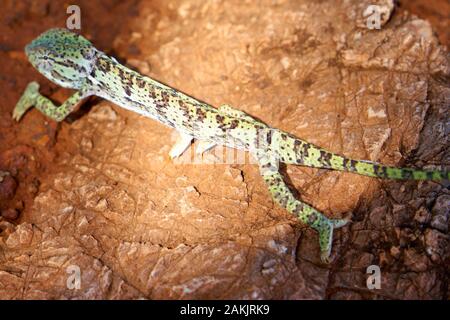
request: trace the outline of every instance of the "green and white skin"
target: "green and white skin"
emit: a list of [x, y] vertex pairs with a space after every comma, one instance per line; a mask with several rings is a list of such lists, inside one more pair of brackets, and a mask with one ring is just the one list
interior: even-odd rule
[[63, 87], [77, 90], [74, 94], [59, 106], [54, 105], [51, 101], [39, 93], [39, 85], [35, 81], [29, 84], [13, 111], [13, 118], [18, 121], [29, 108], [33, 106], [49, 117], [60, 122], [80, 103], [89, 96], [95, 95], [111, 101], [124, 108], [147, 116], [177, 130], [181, 136], [170, 152], [172, 158], [179, 156], [188, 148], [194, 139], [199, 140], [199, 146], [196, 152], [201, 153], [217, 145], [245, 150], [251, 153], [258, 162], [261, 174], [274, 200], [282, 207], [297, 217], [303, 223], [318, 231], [322, 260], [328, 264], [332, 245], [333, 230], [347, 224], [350, 219], [330, 219], [309, 205], [295, 198], [285, 182], [278, 168], [279, 163], [292, 164], [351, 172], [366, 176], [393, 179], [440, 180], [449, 179], [449, 171], [431, 171], [389, 167], [377, 163], [361, 160], [354, 160], [332, 153], [280, 130], [271, 127], [243, 112], [226, 105], [215, 108], [161, 83], [127, 68], [97, 49], [84, 37], [64, 29], [52, 29], [42, 34], [25, 47], [25, 51], [31, 64], [48, 79]]

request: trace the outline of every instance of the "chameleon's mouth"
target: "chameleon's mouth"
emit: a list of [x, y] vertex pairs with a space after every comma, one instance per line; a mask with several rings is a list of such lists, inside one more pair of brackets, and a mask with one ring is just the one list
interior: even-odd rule
[[32, 50], [33, 46], [32, 44], [34, 43], [29, 43], [31, 44], [26, 45], [24, 50], [26, 55], [27, 55], [28, 58]]
[[28, 44], [26, 45], [24, 50], [27, 57], [31, 57], [30, 56], [39, 52], [45, 52], [49, 49], [51, 49], [49, 47], [42, 43], [43, 42], [38, 40], [40, 39], [38, 38], [36, 39], [35, 39]]
[[37, 43], [34, 41], [32, 41], [32, 42], [26, 45], [24, 51], [28, 58], [36, 52], [37, 48], [39, 48], [39, 44], [35, 44]]

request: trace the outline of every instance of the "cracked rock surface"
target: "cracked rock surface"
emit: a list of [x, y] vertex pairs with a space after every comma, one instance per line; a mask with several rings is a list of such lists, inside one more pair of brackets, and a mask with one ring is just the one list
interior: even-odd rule
[[[50, 85], [29, 66], [20, 48], [51, 25], [40, 25], [42, 29], [28, 35], [21, 46], [6, 40], [0, 55], [12, 63], [6, 82], [10, 89], [0, 117], [3, 126], [23, 137], [0, 146], [0, 299], [65, 298], [232, 299], [448, 299], [450, 191], [436, 182], [405, 182], [383, 181], [346, 173], [290, 166], [284, 171], [301, 198], [333, 218], [352, 212], [352, 224], [335, 233], [332, 264], [320, 263], [317, 235], [272, 202], [256, 166], [249, 164], [190, 164], [169, 160], [168, 153], [175, 140], [172, 130], [160, 124], [107, 102], [94, 99], [58, 127], [33, 110], [17, 125], [8, 116], [27, 82], [38, 78], [45, 94], [61, 102], [69, 93]], [[220, 1], [173, 0], [110, 5], [111, 15], [122, 13], [123, 25], [113, 33], [100, 21], [90, 22], [89, 16], [95, 14], [95, 5], [85, 4], [87, 27], [83, 30], [99, 48], [118, 57], [129, 66], [213, 105], [229, 104], [308, 141], [346, 156], [383, 162], [390, 165], [426, 167], [449, 166], [450, 59], [447, 49], [438, 42], [429, 22], [393, 8], [393, 1], [377, 1], [388, 9], [380, 30], [368, 30], [361, 19], [369, 1], [326, 2], [306, 1]], [[64, 21], [64, 10], [58, 14], [56, 3], [32, 2], [22, 9], [34, 18], [51, 15]], [[366, 269], [373, 264], [381, 268], [381, 289], [368, 290]], [[75, 267], [81, 274], [80, 288], [73, 290], [67, 285]], [[8, 20], [2, 28], [11, 31], [19, 24], [20, 17]], [[214, 160], [213, 150], [204, 155]]]

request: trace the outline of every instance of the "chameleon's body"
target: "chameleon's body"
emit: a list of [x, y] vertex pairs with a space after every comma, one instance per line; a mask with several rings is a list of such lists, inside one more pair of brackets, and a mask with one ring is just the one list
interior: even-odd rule
[[353, 172], [367, 176], [396, 179], [429, 179], [440, 180], [449, 178], [449, 171], [430, 171], [394, 168], [367, 161], [352, 160], [329, 152], [280, 130], [272, 128], [243, 112], [224, 105], [217, 109], [156, 81], [131, 70], [94, 48], [90, 42], [81, 36], [63, 29], [51, 29], [38, 37], [26, 47], [26, 53], [32, 65], [52, 81], [64, 87], [78, 90], [75, 94], [60, 106], [55, 106], [51, 101], [39, 94], [37, 82], [30, 83], [14, 110], [13, 117], [18, 121], [28, 108], [34, 106], [48, 116], [61, 122], [83, 99], [91, 95], [96, 95], [111, 101], [125, 108], [152, 118], [174, 128], [181, 134], [181, 138], [170, 152], [171, 157], [177, 157], [187, 149], [194, 138], [200, 141], [200, 153], [218, 144], [249, 151], [258, 160], [262, 175], [275, 201], [295, 215], [303, 222], [319, 232], [319, 236], [322, 260], [328, 261], [331, 249], [333, 229], [345, 225], [348, 219], [330, 219], [310, 206], [296, 199], [287, 186], [278, 170], [278, 162]]

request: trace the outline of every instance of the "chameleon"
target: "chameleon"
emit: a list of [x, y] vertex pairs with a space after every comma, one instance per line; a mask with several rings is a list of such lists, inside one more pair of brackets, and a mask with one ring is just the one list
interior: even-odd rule
[[392, 179], [437, 180], [449, 180], [450, 170], [423, 170], [408, 168], [397, 168], [366, 160], [354, 160], [326, 150], [309, 142], [300, 139], [289, 133], [269, 126], [251, 115], [227, 105], [222, 105], [216, 108], [153, 79], [130, 69], [94, 47], [91, 42], [81, 35], [65, 29], [54, 28], [43, 33], [25, 46], [25, 53], [29, 61], [40, 73], [53, 82], [65, 88], [74, 89], [75, 93], [59, 106], [39, 93], [39, 83], [30, 82], [13, 110], [13, 119], [19, 121], [27, 110], [33, 106], [50, 118], [60, 122], [88, 97], [94, 95], [110, 101], [122, 107], [158, 121], [174, 129], [179, 133], [179, 137], [169, 153], [172, 159], [181, 155], [190, 146], [194, 139], [198, 141], [197, 153], [202, 153], [218, 145], [248, 151], [256, 160], [262, 177], [274, 202], [294, 215], [302, 222], [318, 232], [320, 256], [324, 263], [330, 263], [330, 258], [334, 229], [342, 227], [352, 220], [350, 216], [337, 219], [330, 218], [310, 205], [298, 199], [285, 181], [279, 167], [280, 163], [351, 172], [365, 176]]

